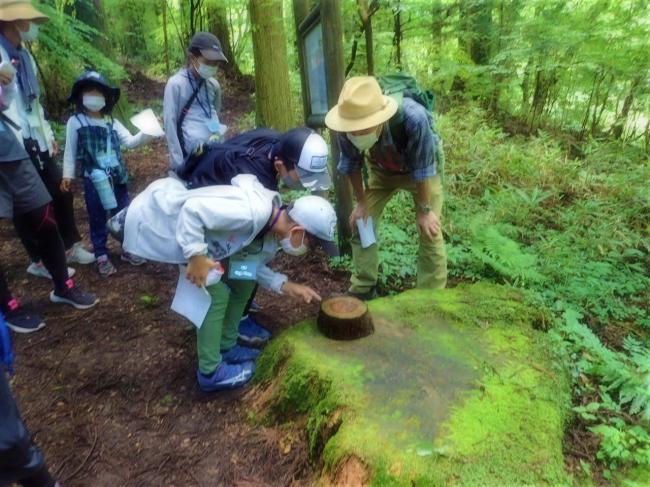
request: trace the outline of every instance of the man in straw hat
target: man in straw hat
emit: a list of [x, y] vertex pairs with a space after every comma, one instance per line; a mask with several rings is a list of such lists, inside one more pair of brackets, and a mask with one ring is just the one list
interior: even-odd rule
[[[341, 151], [338, 170], [349, 177], [357, 203], [349, 218], [350, 224], [354, 229], [360, 219], [366, 222], [369, 216], [373, 219], [376, 231], [385, 206], [394, 194], [401, 189], [412, 192], [415, 202], [417, 228], [420, 233], [417, 286], [424, 288], [444, 288], [447, 280], [447, 261], [440, 220], [443, 199], [441, 181], [437, 166], [436, 148], [440, 141], [432, 129], [432, 118], [424, 107], [408, 97], [404, 97], [400, 106], [396, 99], [384, 95], [375, 77], [353, 77], [345, 82], [337, 104], [326, 114], [325, 123], [331, 129], [338, 132], [338, 140]], [[364, 299], [372, 299], [376, 293], [375, 288], [378, 276], [378, 247], [376, 243], [362, 249], [359, 237], [355, 236], [352, 241], [354, 268], [349, 293]], [[390, 130], [392, 117], [399, 117], [405, 137], [404, 141], [395, 140]], [[368, 159], [369, 184], [364, 188], [361, 171], [364, 154]]]

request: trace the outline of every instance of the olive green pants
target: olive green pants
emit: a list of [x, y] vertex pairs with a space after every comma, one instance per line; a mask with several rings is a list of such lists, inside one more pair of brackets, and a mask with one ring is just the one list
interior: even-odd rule
[[[416, 198], [416, 185], [409, 175], [398, 175], [370, 166], [368, 185], [366, 189], [366, 195], [369, 213], [374, 222], [376, 236], [385, 206], [399, 189], [410, 191]], [[417, 288], [445, 288], [447, 280], [447, 260], [443, 236], [440, 232], [432, 241], [420, 234], [417, 267]], [[379, 263], [378, 252], [379, 242], [365, 249], [361, 247], [358, 234], [355, 234], [351, 242], [352, 246], [354, 270], [351, 280], [350, 291], [354, 293], [367, 293], [377, 284]], [[431, 207], [436, 216], [440, 219], [443, 202], [443, 195], [440, 175], [431, 179]]]
[[212, 302], [202, 326], [197, 330], [197, 352], [200, 372], [204, 374], [211, 374], [222, 361], [221, 351], [231, 349], [237, 342], [238, 326], [247, 303], [256, 284], [256, 281], [246, 280], [229, 280], [224, 276], [220, 282], [206, 288], [212, 298]]

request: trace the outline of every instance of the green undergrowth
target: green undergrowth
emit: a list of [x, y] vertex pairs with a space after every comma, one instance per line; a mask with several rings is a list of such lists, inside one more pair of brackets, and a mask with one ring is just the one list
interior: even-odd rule
[[522, 294], [508, 287], [477, 284], [437, 292], [411, 291], [398, 296], [372, 301], [369, 306], [377, 327], [374, 336], [352, 342], [329, 341], [317, 332], [314, 321], [299, 323], [270, 344], [259, 359], [255, 380], [273, 392], [263, 411], [272, 422], [286, 422], [298, 415], [305, 415], [312, 458], [322, 458], [326, 475], [332, 480], [345, 459], [356, 456], [368, 469], [373, 485], [560, 485], [570, 482], [563, 465], [562, 437], [571, 406], [567, 375], [550, 351], [547, 335], [535, 329], [545, 315], [525, 300]]
[[[650, 161], [642, 148], [617, 142], [592, 140], [583, 144], [580, 159], [570, 156], [560, 140], [541, 132], [532, 137], [510, 136], [490, 121], [482, 110], [471, 105], [458, 106], [438, 118], [446, 150], [444, 229], [452, 280], [502, 283], [525, 289], [531, 297], [550, 310], [543, 327], [556, 323], [552, 338], [565, 353], [571, 371], [577, 420], [601, 440], [593, 462], [580, 462], [585, 474], [590, 477], [594, 464], [606, 478], [624, 477], [627, 469], [650, 472], [650, 318], [648, 304], [650, 300], [650, 240], [648, 232], [650, 217]], [[400, 192], [387, 206], [379, 234], [381, 266], [379, 286], [381, 294], [393, 294], [413, 286], [416, 270], [417, 240], [411, 195]]]

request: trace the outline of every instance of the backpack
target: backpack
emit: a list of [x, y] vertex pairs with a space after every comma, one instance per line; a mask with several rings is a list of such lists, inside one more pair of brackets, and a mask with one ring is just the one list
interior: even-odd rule
[[443, 171], [445, 158], [440, 137], [435, 128], [433, 117], [433, 112], [435, 109], [435, 96], [433, 92], [422, 87], [413, 76], [403, 72], [397, 72], [376, 77], [384, 95], [393, 97], [398, 103], [398, 109], [396, 115], [389, 120], [389, 128], [394, 142], [399, 151], [406, 149], [407, 138], [404, 126], [402, 104], [404, 96], [409, 98], [421, 105], [426, 109], [429, 119], [431, 128], [437, 139], [435, 154], [438, 167], [441, 175]]

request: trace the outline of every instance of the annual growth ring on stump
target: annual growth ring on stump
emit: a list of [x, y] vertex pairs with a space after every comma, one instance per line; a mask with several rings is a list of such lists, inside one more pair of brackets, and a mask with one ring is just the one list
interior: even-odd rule
[[374, 332], [374, 325], [366, 303], [356, 298], [349, 296], [338, 296], [323, 301], [317, 319], [317, 324], [320, 331], [329, 338], [339, 340], [351, 340], [361, 338], [369, 335]]

